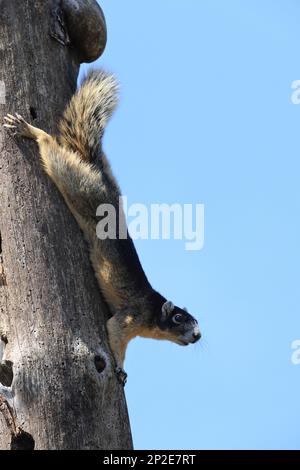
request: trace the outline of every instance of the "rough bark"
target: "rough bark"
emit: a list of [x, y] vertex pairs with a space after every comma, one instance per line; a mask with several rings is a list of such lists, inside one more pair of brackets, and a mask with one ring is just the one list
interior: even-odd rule
[[[35, 144], [6, 134], [1, 125], [0, 134], [0, 310], [0, 449], [126, 449], [132, 447], [132, 443], [124, 393], [113, 372], [113, 362], [107, 342], [105, 323], [108, 313], [100, 294], [88, 257], [88, 252], [79, 229], [56, 189], [41, 169]], [[94, 1], [25, 0], [21, 1], [0, 0], [0, 121], [6, 113], [18, 112], [49, 132], [53, 132], [62, 110], [75, 89], [80, 60], [90, 61], [100, 55], [105, 45], [106, 31], [101, 12]], [[76, 29], [79, 23], [86, 26], [87, 35], [82, 37], [80, 51], [77, 42], [82, 32]]]

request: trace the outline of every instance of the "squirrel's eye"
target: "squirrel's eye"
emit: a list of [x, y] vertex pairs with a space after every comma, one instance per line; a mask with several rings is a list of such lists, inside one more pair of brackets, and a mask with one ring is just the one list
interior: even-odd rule
[[181, 314], [175, 314], [173, 317], [173, 319], [174, 323], [179, 324], [183, 321], [183, 315]]

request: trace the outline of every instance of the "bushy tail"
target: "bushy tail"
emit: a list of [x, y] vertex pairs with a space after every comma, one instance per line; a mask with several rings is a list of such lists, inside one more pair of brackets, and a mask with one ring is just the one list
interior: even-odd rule
[[75, 94], [68, 105], [59, 124], [59, 139], [62, 144], [72, 150], [80, 153], [83, 158], [92, 161], [99, 156], [100, 150], [100, 141], [106, 125], [114, 110], [117, 104], [118, 98], [118, 85], [114, 77], [101, 70], [92, 70], [88, 74]]

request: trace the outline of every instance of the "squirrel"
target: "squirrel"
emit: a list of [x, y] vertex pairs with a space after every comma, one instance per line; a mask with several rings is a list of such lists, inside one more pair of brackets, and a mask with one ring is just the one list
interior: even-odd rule
[[118, 85], [114, 76], [100, 70], [92, 70], [87, 75], [67, 106], [59, 123], [57, 136], [52, 136], [28, 123], [18, 113], [6, 115], [4, 126], [15, 134], [35, 140], [38, 144], [42, 166], [47, 174], [56, 185], [80, 227], [89, 245], [91, 262], [103, 296], [108, 305], [112, 315], [106, 323], [110, 347], [115, 360], [115, 371], [118, 379], [124, 386], [128, 377], [124, 369], [125, 352], [129, 341], [137, 336], [172, 341], [182, 346], [197, 342], [201, 337], [197, 320], [184, 309], [180, 308], [153, 289], [146, 276], [141, 264], [133, 242], [126, 227], [127, 237], [98, 237], [96, 232], [97, 222], [96, 211], [100, 204], [111, 204], [116, 210], [118, 227], [121, 222], [120, 217], [125, 218], [120, 197], [121, 192], [102, 147], [102, 137], [107, 123], [116, 107], [118, 99]]

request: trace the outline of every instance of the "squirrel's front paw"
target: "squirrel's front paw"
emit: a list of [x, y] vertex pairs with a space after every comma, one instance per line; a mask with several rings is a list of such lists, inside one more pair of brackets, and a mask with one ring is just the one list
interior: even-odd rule
[[115, 372], [119, 382], [120, 382], [124, 387], [127, 381], [127, 374], [124, 370], [123, 368], [119, 367], [118, 366], [115, 370]]

